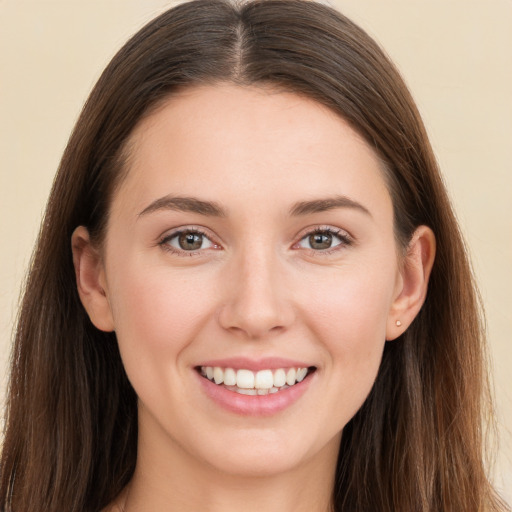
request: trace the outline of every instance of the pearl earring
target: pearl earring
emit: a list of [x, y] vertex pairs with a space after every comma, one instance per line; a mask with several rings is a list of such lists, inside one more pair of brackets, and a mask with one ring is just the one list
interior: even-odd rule
[[403, 324], [401, 322], [400, 320], [396, 320], [396, 326], [399, 327]]

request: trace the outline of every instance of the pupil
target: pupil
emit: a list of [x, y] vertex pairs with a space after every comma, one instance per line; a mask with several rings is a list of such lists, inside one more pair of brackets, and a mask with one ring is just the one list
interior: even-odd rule
[[202, 244], [202, 235], [197, 233], [182, 233], [179, 237], [179, 244], [181, 249], [186, 250], [191, 250], [200, 249]]
[[330, 248], [332, 243], [332, 235], [323, 233], [317, 233], [310, 235], [309, 239], [310, 245], [312, 248], [321, 250]]

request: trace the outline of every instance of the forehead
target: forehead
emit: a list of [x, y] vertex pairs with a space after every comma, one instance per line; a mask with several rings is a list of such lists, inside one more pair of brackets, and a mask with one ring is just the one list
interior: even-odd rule
[[312, 100], [295, 94], [268, 88], [224, 85], [192, 87], [169, 98], [140, 122], [129, 139], [126, 176], [113, 202], [123, 202], [123, 197], [129, 196], [129, 202], [143, 204], [165, 194], [197, 195], [198, 191], [210, 200], [227, 201], [244, 207], [249, 199], [252, 203], [268, 203], [270, 195], [278, 202], [284, 203], [288, 198], [331, 194], [355, 191], [370, 203], [380, 195], [389, 201], [383, 170], [377, 155], [356, 131], [332, 111]]

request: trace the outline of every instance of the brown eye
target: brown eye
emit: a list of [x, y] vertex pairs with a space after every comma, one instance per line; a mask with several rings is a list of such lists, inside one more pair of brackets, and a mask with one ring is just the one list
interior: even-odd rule
[[162, 240], [161, 244], [166, 246], [170, 249], [177, 253], [193, 252], [217, 247], [208, 237], [208, 236], [198, 231], [190, 229], [178, 232], [169, 236]]
[[309, 236], [309, 244], [312, 249], [320, 250], [324, 250], [329, 248], [332, 246], [333, 238], [332, 234], [328, 233], [314, 233]]
[[203, 242], [203, 235], [199, 233], [188, 232], [182, 233], [178, 236], [178, 241], [180, 249], [187, 251], [193, 250], [197, 250], [201, 249]]
[[328, 249], [335, 249], [338, 245], [341, 250], [341, 248], [351, 245], [352, 241], [349, 235], [345, 232], [338, 229], [334, 230], [330, 228], [326, 228], [324, 229], [318, 229], [304, 236], [298, 243], [298, 247], [319, 252], [324, 251], [329, 252]]

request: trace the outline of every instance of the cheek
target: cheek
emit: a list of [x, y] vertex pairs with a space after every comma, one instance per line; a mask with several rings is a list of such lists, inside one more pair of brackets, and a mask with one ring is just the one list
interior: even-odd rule
[[368, 267], [359, 269], [354, 267], [339, 271], [336, 279], [331, 280], [327, 288], [308, 286], [309, 294], [308, 320], [310, 330], [314, 331], [316, 339], [321, 343], [326, 355], [326, 365], [325, 372], [328, 379], [328, 386], [329, 416], [324, 420], [332, 423], [333, 431], [343, 428], [364, 402], [372, 387], [378, 372], [385, 343], [386, 327], [389, 310], [392, 302], [394, 278], [392, 268], [387, 272], [372, 272]]
[[124, 362], [128, 373], [133, 366], [135, 370], [143, 367], [168, 371], [169, 365], [174, 365], [181, 351], [190, 344], [208, 319], [211, 306], [211, 298], [204, 281], [183, 277], [164, 268], [153, 268], [148, 266], [124, 265], [116, 271], [116, 278], [109, 287], [112, 293], [112, 308], [117, 337]]
[[372, 340], [381, 343], [385, 338], [387, 320], [393, 298], [395, 277], [394, 269], [391, 265], [387, 268], [380, 271], [370, 265], [352, 265], [333, 272], [321, 282], [308, 282], [304, 288], [303, 296], [307, 297], [310, 322], [314, 327], [319, 337], [327, 336], [334, 352], [341, 350], [366, 352], [372, 348]]

